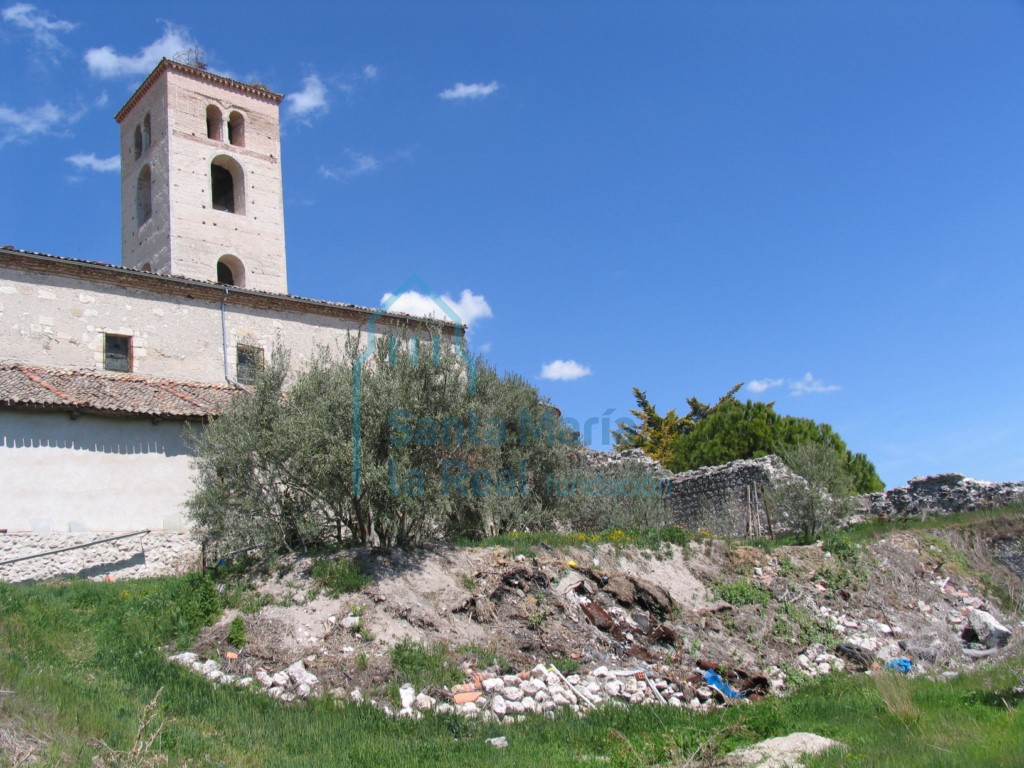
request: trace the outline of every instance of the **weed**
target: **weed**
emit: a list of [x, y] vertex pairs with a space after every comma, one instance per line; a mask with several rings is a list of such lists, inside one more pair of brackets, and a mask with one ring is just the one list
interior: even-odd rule
[[559, 670], [564, 675], [571, 675], [577, 673], [581, 666], [579, 661], [571, 658], [556, 658], [551, 661], [552, 666]]
[[888, 712], [896, 717], [903, 725], [908, 727], [919, 719], [919, 711], [911, 699], [909, 678], [895, 671], [883, 671], [873, 677], [877, 692]]
[[461, 574], [460, 580], [462, 587], [468, 591], [475, 592], [478, 586], [476, 579], [468, 574]]
[[448, 646], [438, 643], [429, 647], [406, 638], [392, 647], [390, 654], [391, 663], [402, 676], [402, 682], [409, 682], [419, 690], [427, 686], [448, 686], [461, 682], [464, 676], [461, 670], [450, 658]]
[[499, 669], [503, 672], [512, 670], [512, 665], [503, 657], [499, 656], [496, 652], [491, 649], [474, 644], [460, 646], [457, 650], [458, 654], [469, 655], [474, 657], [476, 661], [476, 667], [480, 669], [495, 668]]
[[739, 579], [732, 582], [722, 582], [714, 585], [713, 590], [718, 597], [734, 606], [755, 605], [767, 605], [770, 601], [772, 594], [768, 589], [751, 583], [745, 579]]
[[848, 588], [852, 582], [852, 573], [847, 569], [840, 566], [836, 567], [830, 565], [823, 568], [818, 572], [817, 577], [819, 580], [833, 590], [838, 590]]
[[354, 662], [357, 669], [361, 671], [365, 671], [369, 665], [368, 658], [365, 652], [359, 652], [355, 657]]
[[364, 574], [354, 560], [346, 557], [335, 559], [318, 560], [311, 569], [311, 576], [324, 590], [330, 597], [337, 597], [342, 594], [357, 592], [364, 588], [370, 581], [369, 577]]
[[366, 606], [361, 604], [354, 604], [350, 606], [350, 614], [355, 617], [361, 617], [365, 614]]
[[796, 566], [790, 557], [780, 557], [778, 563], [778, 574], [782, 577], [788, 577], [793, 576], [796, 572]]
[[832, 629], [816, 616], [806, 609], [793, 603], [782, 603], [776, 615], [776, 623], [772, 630], [779, 636], [793, 636], [804, 646], [819, 643], [829, 648], [836, 643], [836, 639]]
[[534, 631], [540, 630], [543, 626], [547, 618], [547, 612], [542, 608], [540, 608], [530, 615], [527, 620], [527, 624], [530, 629]]
[[240, 616], [236, 616], [231, 622], [227, 636], [228, 643], [239, 650], [245, 647], [247, 641], [246, 636], [246, 629], [244, 619]]

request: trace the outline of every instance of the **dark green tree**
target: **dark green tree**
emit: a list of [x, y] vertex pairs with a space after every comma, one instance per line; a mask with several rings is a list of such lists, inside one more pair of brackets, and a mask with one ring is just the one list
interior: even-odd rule
[[854, 454], [830, 425], [803, 418], [781, 415], [774, 410], [774, 404], [748, 400], [744, 404], [734, 400], [722, 404], [688, 431], [675, 438], [667, 466], [674, 471], [684, 471], [701, 467], [726, 463], [733, 460], [755, 458], [773, 453], [785, 455], [786, 451], [807, 442], [827, 446], [838, 455], [845, 470], [850, 476], [855, 493], [879, 492], [884, 486], [871, 463], [864, 454]]
[[695, 397], [687, 398], [688, 414], [680, 418], [675, 409], [671, 409], [663, 415], [659, 414], [643, 390], [633, 387], [633, 394], [638, 407], [629, 411], [635, 418], [636, 424], [621, 423], [618, 430], [613, 430], [614, 448], [618, 451], [640, 448], [649, 456], [664, 464], [670, 460], [675, 442], [679, 437], [692, 431], [696, 425], [713, 413], [724, 404], [735, 401], [734, 395], [743, 386], [742, 382], [733, 387], [713, 405], [704, 403]]

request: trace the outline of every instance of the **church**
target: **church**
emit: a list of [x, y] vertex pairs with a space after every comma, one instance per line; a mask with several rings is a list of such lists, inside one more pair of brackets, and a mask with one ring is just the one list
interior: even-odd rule
[[[359, 334], [363, 343], [375, 332], [426, 333], [438, 323], [383, 310], [288, 295], [279, 116], [282, 96], [259, 84], [242, 83], [185, 63], [164, 58], [115, 116], [120, 127], [122, 247], [120, 266], [0, 246], [0, 462], [0, 561], [16, 534], [33, 534], [36, 542], [62, 534], [186, 531], [182, 504], [192, 490], [190, 436], [251, 383], [273, 347], [286, 347], [299, 367], [323, 346], [340, 349], [351, 333]], [[454, 318], [440, 326], [444, 335], [458, 337], [465, 328]]]

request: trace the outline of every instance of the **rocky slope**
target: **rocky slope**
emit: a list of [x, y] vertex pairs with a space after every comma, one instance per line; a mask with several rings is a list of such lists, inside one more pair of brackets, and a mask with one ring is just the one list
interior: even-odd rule
[[[1021, 580], [997, 560], [1006, 541], [1020, 541], [1024, 520], [1001, 520], [977, 529], [898, 532], [864, 545], [757, 548], [708, 538], [647, 552], [627, 543], [552, 548], [541, 545], [517, 554], [505, 548], [447, 548], [383, 555], [365, 551], [351, 554], [373, 581], [362, 591], [334, 599], [321, 594], [309, 574], [310, 560], [295, 560], [282, 572], [254, 580], [256, 594], [273, 603], [242, 616], [249, 643], [237, 650], [226, 639], [234, 610], [203, 634], [191, 652], [175, 658], [219, 682], [257, 686], [285, 701], [320, 695], [367, 701], [411, 717], [427, 709], [502, 718], [563, 707], [584, 711], [606, 700], [707, 708], [732, 700], [726, 686], [748, 699], [783, 694], [804, 677], [876, 669], [892, 660], [907, 659], [912, 674], [942, 675], [1016, 650], [1022, 630], [1019, 617], [988, 596], [1020, 589]], [[392, 648], [415, 643], [444, 655], [455, 672], [448, 683], [414, 688], [394, 666]]]

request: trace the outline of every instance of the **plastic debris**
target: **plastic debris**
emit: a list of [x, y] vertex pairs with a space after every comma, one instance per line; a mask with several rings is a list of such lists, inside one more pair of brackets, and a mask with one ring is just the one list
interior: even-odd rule
[[733, 699], [743, 698], [745, 693], [738, 692], [731, 687], [714, 669], [706, 669], [703, 673], [703, 677], [708, 684], [722, 693], [726, 698]]
[[909, 673], [912, 668], [912, 663], [910, 659], [900, 657], [892, 660], [885, 664], [885, 668], [891, 670], [903, 673]]

